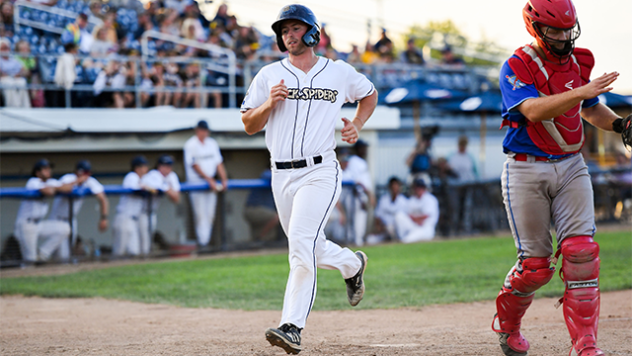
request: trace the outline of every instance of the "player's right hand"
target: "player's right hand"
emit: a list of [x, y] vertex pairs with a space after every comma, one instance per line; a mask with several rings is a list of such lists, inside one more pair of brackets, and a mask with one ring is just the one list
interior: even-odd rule
[[276, 85], [273, 86], [270, 91], [270, 95], [268, 100], [270, 101], [270, 106], [272, 110], [276, 107], [277, 103], [281, 101], [285, 101], [285, 100], [289, 94], [287, 87], [284, 83], [284, 79], [281, 79], [280, 83]]
[[213, 192], [217, 191], [217, 186], [215, 180], [212, 178], [208, 178], [207, 181], [209, 185], [210, 190], [215, 191]]
[[609, 86], [611, 84], [618, 78], [619, 74], [618, 72], [613, 72], [609, 73], [605, 73], [601, 76], [593, 80], [589, 83], [577, 89], [582, 91], [582, 98], [585, 100], [594, 98], [604, 93], [611, 91], [614, 88]]

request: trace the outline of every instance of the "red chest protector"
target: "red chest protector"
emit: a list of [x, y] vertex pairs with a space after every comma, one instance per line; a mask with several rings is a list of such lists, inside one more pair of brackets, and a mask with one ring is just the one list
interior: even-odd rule
[[[563, 65], [555, 64], [541, 59], [533, 47], [527, 45], [516, 50], [514, 54], [522, 60], [511, 57], [508, 64], [519, 80], [527, 84], [534, 84], [541, 97], [562, 93], [589, 83], [590, 73], [594, 65], [594, 59], [592, 54], [588, 49], [576, 48], [571, 56], [570, 61]], [[562, 115], [554, 118], [535, 123], [526, 119], [527, 132], [532, 141], [543, 151], [552, 155], [561, 155], [578, 152], [584, 144], [584, 137], [582, 120], [580, 115], [582, 102]], [[515, 128], [524, 123], [517, 123], [506, 120], [503, 124]]]

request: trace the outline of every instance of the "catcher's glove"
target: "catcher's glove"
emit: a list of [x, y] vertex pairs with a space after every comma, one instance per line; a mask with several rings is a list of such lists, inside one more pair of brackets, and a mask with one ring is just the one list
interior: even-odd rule
[[[632, 147], [632, 113], [625, 118], [616, 120], [613, 124], [613, 128], [622, 135], [622, 140], [624, 144], [629, 147]], [[619, 126], [617, 131], [616, 125], [618, 121]]]

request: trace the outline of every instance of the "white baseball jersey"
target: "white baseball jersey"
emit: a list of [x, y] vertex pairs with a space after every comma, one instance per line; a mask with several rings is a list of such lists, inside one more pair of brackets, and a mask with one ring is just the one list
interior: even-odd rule
[[368, 191], [373, 191], [372, 179], [370, 173], [367, 162], [357, 155], [353, 155], [349, 157], [347, 169], [344, 171], [350, 171], [353, 178], [355, 182], [363, 185]]
[[408, 199], [408, 206], [407, 213], [414, 216], [425, 215], [429, 216], [424, 220], [424, 225], [428, 224], [432, 224], [433, 227], [437, 224], [439, 217], [439, 206], [438, 201], [435, 196], [430, 193], [426, 191], [420, 198], [414, 195]]
[[[43, 196], [42, 198], [36, 199], [26, 199], [22, 201], [17, 214], [16, 223], [22, 222], [28, 220], [28, 219], [39, 220], [43, 219], [47, 214], [49, 207], [48, 203]], [[32, 177], [27, 182], [25, 188], [32, 190], [39, 190], [50, 186], [54, 187], [58, 187], [62, 185], [58, 180], [51, 178], [45, 181], [37, 177]]]
[[[141, 214], [142, 210], [143, 202], [143, 198], [139, 196], [132, 194], [122, 194], [120, 198], [119, 203], [117, 207], [117, 213], [128, 216], [137, 217]], [[124, 179], [122, 185], [123, 188], [127, 188], [137, 190], [141, 189], [141, 180], [138, 174], [132, 171], [127, 174]]]
[[340, 109], [344, 103], [358, 101], [372, 94], [375, 90], [373, 85], [363, 74], [359, 73], [351, 66], [342, 60], [334, 61], [319, 56], [317, 62], [307, 74], [293, 66], [287, 58], [263, 67], [252, 82], [241, 107], [241, 112], [261, 106], [269, 97], [271, 88], [283, 80], [289, 91], [288, 97], [273, 110], [268, 121], [265, 135], [266, 143], [273, 161], [285, 161], [315, 156], [332, 150], [336, 147], [335, 134], [335, 126], [340, 117]]
[[217, 143], [213, 138], [206, 137], [203, 143], [196, 136], [192, 136], [184, 145], [184, 154], [185, 170], [187, 182], [194, 183], [204, 182], [204, 180], [193, 168], [193, 164], [197, 164], [206, 175], [213, 178], [216, 174], [217, 166], [224, 161]]
[[477, 174], [475, 162], [474, 158], [467, 152], [463, 153], [458, 152], [449, 157], [448, 162], [449, 166], [457, 173], [461, 182], [473, 181], [477, 179]]
[[[176, 173], [172, 171], [166, 176], [165, 176], [157, 170], [155, 169], [150, 171], [142, 177], [141, 182], [142, 185], [151, 188], [163, 191], [173, 190], [176, 191], [180, 191], [181, 189], [179, 179]], [[160, 202], [160, 198], [155, 196], [152, 200], [152, 210], [154, 213], [158, 210]], [[146, 206], [144, 205], [144, 214], [146, 211]]]
[[394, 202], [392, 199], [390, 193], [385, 193], [379, 200], [375, 212], [375, 216], [381, 219], [387, 227], [395, 223], [394, 221], [396, 213], [401, 211], [406, 213], [408, 210], [408, 200], [403, 194], [398, 194]]
[[[57, 196], [53, 202], [49, 219], [56, 220], [68, 220], [69, 210], [69, 202], [67, 197]], [[89, 177], [86, 181], [76, 187], [84, 187], [89, 189], [93, 195], [99, 194], [103, 192], [104, 188], [102, 184], [98, 182], [95, 178]], [[79, 212], [83, 203], [83, 197], [74, 198], [73, 205], [73, 217], [75, 217]], [[61, 177], [59, 181], [63, 184], [71, 183], [76, 181], [77, 177], [75, 173], [70, 173]]]

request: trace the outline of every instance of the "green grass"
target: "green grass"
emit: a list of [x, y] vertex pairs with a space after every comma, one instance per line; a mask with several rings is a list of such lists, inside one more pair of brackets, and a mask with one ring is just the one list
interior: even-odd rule
[[[266, 256], [179, 261], [166, 263], [152, 263], [113, 267], [58, 276], [7, 278], [0, 279], [0, 295], [16, 294], [50, 297], [99, 297], [121, 299], [150, 303], [162, 303], [190, 307], [210, 307], [251, 310], [280, 309], [289, 268], [286, 253]], [[507, 272], [515, 262], [515, 250], [512, 238], [477, 238], [406, 245], [395, 244], [362, 249], [369, 255], [369, 263], [365, 278], [367, 289], [364, 300], [357, 308], [378, 308], [415, 307], [429, 304], [480, 301], [494, 299]], [[632, 235], [628, 232], [598, 233], [598, 241], [601, 247], [601, 290], [606, 291], [632, 288]], [[313, 307], [317, 310], [348, 309], [345, 285], [338, 271], [319, 270], [317, 299]], [[538, 292], [537, 296], [562, 296], [564, 286], [556, 274], [553, 280]]]

